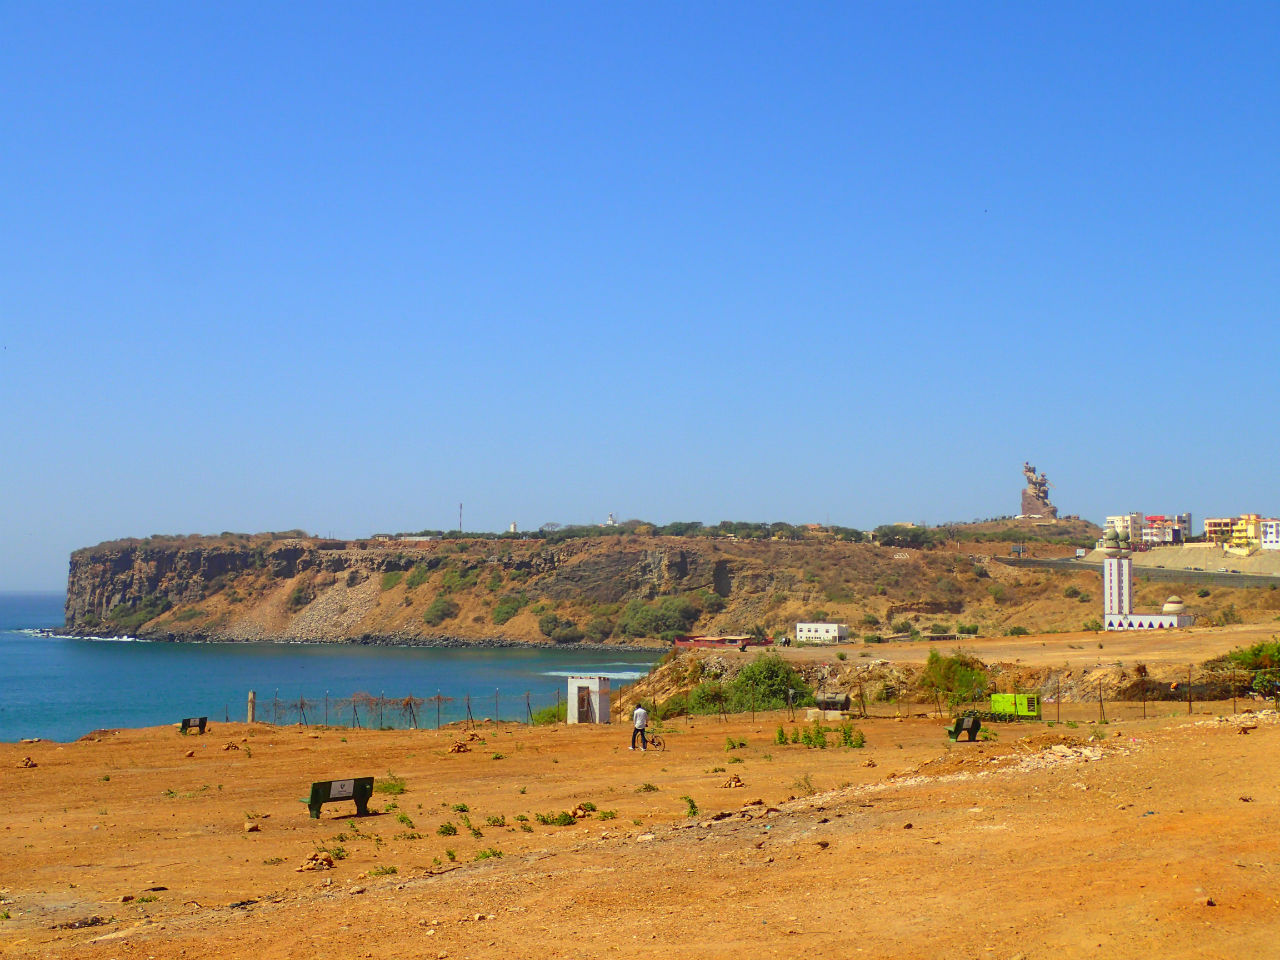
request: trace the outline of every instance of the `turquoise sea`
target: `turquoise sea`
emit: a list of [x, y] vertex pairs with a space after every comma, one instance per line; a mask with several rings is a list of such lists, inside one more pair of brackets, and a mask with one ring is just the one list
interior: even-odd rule
[[[63, 622], [62, 594], [0, 594], [0, 742], [32, 737], [71, 741], [94, 729], [155, 726], [202, 714], [213, 720], [245, 720], [248, 690], [256, 691], [258, 720], [298, 722], [300, 700], [309, 721], [352, 724], [352, 695], [368, 695], [373, 701], [356, 697], [355, 711], [362, 726], [408, 726], [400, 700], [440, 696], [451, 699], [438, 704], [443, 722], [465, 718], [468, 695], [473, 716], [520, 720], [527, 717], [526, 698], [534, 712], [564, 696], [567, 675], [584, 674], [611, 676], [615, 687], [645, 674], [660, 651], [570, 649], [440, 649], [416, 647], [253, 643], [172, 644], [123, 639], [87, 639], [44, 635], [39, 631], [58, 628]], [[429, 702], [413, 706], [419, 726], [435, 726], [437, 704]]]

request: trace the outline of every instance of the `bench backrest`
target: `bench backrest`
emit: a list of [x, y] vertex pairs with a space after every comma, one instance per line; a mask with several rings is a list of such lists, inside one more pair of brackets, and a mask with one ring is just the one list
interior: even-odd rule
[[366, 801], [372, 796], [374, 777], [363, 777], [341, 780], [313, 782], [311, 788], [310, 804], [320, 804], [333, 801], [362, 799]]

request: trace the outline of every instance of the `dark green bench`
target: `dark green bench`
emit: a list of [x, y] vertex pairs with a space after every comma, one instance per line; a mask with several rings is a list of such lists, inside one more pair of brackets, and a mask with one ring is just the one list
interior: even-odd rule
[[207, 716], [200, 717], [185, 718], [180, 721], [180, 731], [184, 736], [190, 730], [194, 728], [199, 730], [199, 733], [203, 735], [206, 731], [208, 720]]
[[967, 740], [971, 742], [975, 741], [981, 728], [981, 720], [973, 716], [958, 717], [952, 728], [947, 729], [948, 736], [951, 741], [957, 741], [962, 733], [967, 734]]
[[312, 782], [310, 797], [300, 801], [308, 804], [311, 819], [319, 819], [321, 808], [324, 803], [350, 800], [355, 802], [358, 817], [368, 815], [368, 803], [373, 793], [374, 777], [363, 777], [343, 780]]

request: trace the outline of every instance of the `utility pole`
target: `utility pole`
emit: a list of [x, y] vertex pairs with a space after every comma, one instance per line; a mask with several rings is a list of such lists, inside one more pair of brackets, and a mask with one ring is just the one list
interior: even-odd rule
[[463, 505], [460, 501], [459, 506], [459, 526], [458, 528], [460, 536], [463, 530]]

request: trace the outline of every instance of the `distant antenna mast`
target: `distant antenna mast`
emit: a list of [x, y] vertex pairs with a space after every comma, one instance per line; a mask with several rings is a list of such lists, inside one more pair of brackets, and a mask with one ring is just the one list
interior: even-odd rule
[[459, 503], [459, 532], [461, 535], [463, 528], [463, 504]]

